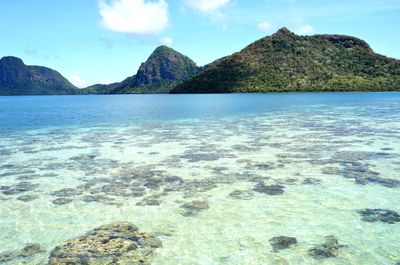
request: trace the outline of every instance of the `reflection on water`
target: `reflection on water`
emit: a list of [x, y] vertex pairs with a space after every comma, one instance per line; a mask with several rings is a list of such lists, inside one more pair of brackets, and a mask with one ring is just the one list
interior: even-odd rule
[[[92, 110], [94, 121], [90, 125], [77, 127], [72, 123], [60, 125], [61, 121], [25, 127], [17, 120], [2, 128], [0, 144], [0, 264], [45, 264], [54, 248], [97, 227], [123, 221], [131, 223], [163, 243], [152, 248], [153, 254], [145, 257], [146, 261], [156, 264], [393, 264], [400, 261], [400, 204], [400, 95], [391, 94], [385, 97], [379, 94], [379, 100], [351, 102], [347, 100], [329, 104], [305, 102], [297, 106], [281, 104], [267, 109], [260, 107], [259, 97], [252, 108], [249, 100], [244, 105], [245, 111], [229, 111], [229, 115], [213, 115], [208, 107], [199, 115], [176, 117], [169, 112], [169, 120], [126, 120], [119, 125], [106, 123]], [[16, 114], [8, 111], [2, 121], [10, 121]], [[81, 124], [88, 118], [78, 115]], [[233, 100], [240, 105], [240, 97]], [[98, 234], [109, 233], [99, 229]], [[44, 117], [47, 110], [38, 114]]]

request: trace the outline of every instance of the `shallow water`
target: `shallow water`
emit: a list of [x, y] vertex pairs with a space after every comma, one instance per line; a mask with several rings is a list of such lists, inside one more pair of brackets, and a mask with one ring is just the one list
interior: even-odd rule
[[[118, 221], [130, 221], [142, 230], [156, 233], [164, 246], [155, 252], [152, 264], [369, 264], [395, 264], [400, 261], [400, 223], [366, 222], [357, 210], [378, 208], [400, 212], [400, 93], [354, 93], [328, 94], [212, 95], [167, 96], [0, 97], [0, 253], [17, 250], [29, 243], [39, 243], [45, 251], [31, 257], [13, 259], [3, 264], [46, 264], [51, 249], [98, 226]], [[309, 254], [309, 249], [321, 244], [329, 234], [335, 236], [343, 246], [334, 257], [319, 260]], [[268, 240], [277, 236], [295, 237], [299, 243], [287, 249], [275, 251]], [[194, 201], [208, 203], [209, 209], [191, 211], [181, 206]], [[275, 194], [258, 188], [281, 185]], [[68, 200], [66, 204], [55, 204], [59, 198]]]

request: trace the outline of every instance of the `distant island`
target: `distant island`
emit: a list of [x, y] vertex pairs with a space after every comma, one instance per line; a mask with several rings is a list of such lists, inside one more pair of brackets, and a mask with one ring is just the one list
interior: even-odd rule
[[170, 93], [239, 93], [258, 92], [333, 91], [389, 91], [400, 90], [400, 61], [376, 54], [365, 41], [349, 36], [333, 35], [297, 36], [284, 27], [271, 36], [262, 39], [250, 45], [241, 51], [211, 64], [207, 70], [174, 88]]
[[239, 52], [220, 59], [203, 67], [198, 67], [191, 59], [172, 49], [165, 46], [158, 47], [151, 55], [146, 62], [141, 65], [137, 73], [119, 83], [104, 85], [99, 84], [82, 89], [76, 88], [57, 72], [47, 68], [35, 66], [26, 66], [21, 59], [13, 57], [5, 57], [0, 60], [0, 95], [91, 94], [144, 94], [169, 93], [173, 94], [186, 93], [245, 93], [268, 92], [312, 92], [335, 91], [400, 91], [400, 60], [376, 54], [365, 41], [351, 36], [331, 35], [297, 36], [286, 28], [282, 28], [274, 34], [254, 42]]
[[0, 95], [66, 95], [79, 93], [79, 90], [58, 72], [48, 68], [40, 66], [28, 66], [19, 58], [8, 56], [0, 59]]

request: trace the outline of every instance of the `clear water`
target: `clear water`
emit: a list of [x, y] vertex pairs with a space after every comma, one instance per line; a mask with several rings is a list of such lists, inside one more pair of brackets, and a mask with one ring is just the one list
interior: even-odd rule
[[[380, 208], [400, 212], [400, 176], [400, 93], [354, 93], [326, 94], [211, 95], [97, 96], [24, 97], [0, 97], [0, 188], [0, 253], [19, 249], [28, 243], [39, 243], [46, 251], [32, 257], [15, 259], [3, 264], [46, 264], [49, 253], [56, 246], [100, 225], [120, 221], [129, 221], [136, 224], [141, 230], [157, 233], [164, 246], [156, 252], [152, 264], [255, 264], [394, 264], [400, 261], [400, 223], [364, 222], [357, 210], [368, 208]], [[344, 246], [335, 258], [316, 260], [307, 253], [309, 249], [323, 242], [327, 235], [335, 235]], [[268, 240], [276, 236], [297, 237], [298, 244], [276, 253]], [[260, 183], [283, 186], [284, 193], [273, 196], [253, 190]], [[180, 206], [191, 201], [205, 201], [209, 208], [190, 215]], [[8, 194], [5, 190], [22, 183], [29, 191]], [[128, 195], [132, 187], [145, 187], [145, 195], [138, 197]], [[140, 206], [147, 197], [157, 199], [162, 204]], [[57, 205], [52, 202], [59, 198], [73, 199], [69, 204]], [[35, 199], [25, 202], [20, 199], [29, 194]], [[56, 193], [65, 188], [71, 188], [70, 194]], [[236, 190], [243, 191], [242, 196], [231, 195]], [[136, 181], [127, 184], [127, 176]]]

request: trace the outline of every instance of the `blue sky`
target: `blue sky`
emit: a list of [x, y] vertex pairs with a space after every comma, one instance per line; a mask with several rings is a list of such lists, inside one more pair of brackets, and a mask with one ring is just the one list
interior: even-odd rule
[[369, 42], [375, 51], [396, 58], [400, 58], [400, 36], [399, 32], [400, 18], [400, 0], [338, 0], [332, 1], [310, 0], [124, 0], [0, 0], [0, 30], [2, 37], [0, 43], [0, 57], [10, 55], [22, 58], [26, 64], [47, 66], [57, 70], [74, 83], [81, 87], [97, 83], [116, 82], [135, 74], [141, 62], [145, 61], [155, 48], [164, 43], [190, 57], [200, 65], [204, 64], [237, 51], [254, 41], [284, 26], [299, 34], [337, 33], [357, 36]]

